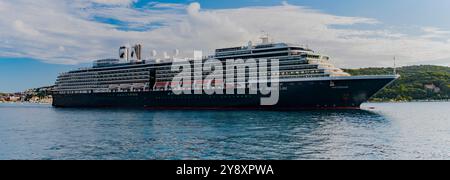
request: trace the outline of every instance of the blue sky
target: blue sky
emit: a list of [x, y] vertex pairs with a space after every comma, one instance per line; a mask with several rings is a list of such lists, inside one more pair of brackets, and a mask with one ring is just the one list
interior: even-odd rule
[[[350, 16], [358, 16], [375, 18], [380, 20], [387, 24], [398, 25], [423, 26], [438, 26], [444, 28], [450, 28], [450, 18], [446, 18], [450, 16], [450, 1], [440, 0], [355, 0], [289, 0], [288, 3], [296, 5], [306, 6], [325, 12], [337, 15]], [[201, 0], [197, 1], [187, 0], [156, 0], [157, 2], [174, 3], [179, 3], [200, 2], [203, 8], [212, 9], [235, 8], [250, 6], [271, 6], [278, 5], [286, 0], [233, 0], [231, 4], [229, 0]], [[139, 7], [153, 0], [144, 0], [139, 2], [134, 6]]]
[[23, 58], [2, 58], [0, 61], [0, 81], [1, 87], [0, 92], [16, 92], [28, 89], [34, 87], [39, 87], [47, 85], [51, 85], [57, 75], [62, 72], [70, 70], [74, 68], [78, 68], [78, 65], [67, 65], [47, 64], [36, 60]]
[[450, 65], [450, 1], [438, 0], [292, 0], [285, 1], [277, 0], [158, 0], [90, 0], [66, 1], [56, 0], [16, 1], [0, 0], [0, 15], [4, 18], [0, 19], [0, 92], [14, 92], [36, 87], [53, 84], [58, 73], [89, 65], [93, 59], [115, 57], [119, 46], [132, 43], [143, 43], [147, 54], [150, 49], [161, 51], [171, 51], [173, 47], [181, 49], [188, 56], [190, 50], [200, 49], [210, 53], [212, 49], [224, 46], [240, 45], [250, 40], [255, 40], [262, 30], [269, 31], [276, 40], [307, 44], [319, 51], [334, 57], [336, 64], [342, 67], [390, 66], [391, 57], [398, 55], [401, 65], [422, 64]]

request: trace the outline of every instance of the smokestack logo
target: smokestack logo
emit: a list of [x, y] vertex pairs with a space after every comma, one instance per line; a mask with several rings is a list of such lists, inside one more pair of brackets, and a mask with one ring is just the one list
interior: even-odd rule
[[136, 44], [130, 48], [126, 46], [123, 46], [119, 48], [119, 55], [120, 59], [127, 61], [132, 60], [138, 60], [138, 61], [142, 60], [142, 45], [140, 44]]
[[141, 51], [142, 53], [142, 45], [138, 44], [132, 47], [131, 55], [131, 58], [135, 60], [141, 60], [142, 58], [141, 53], [142, 55]]
[[123, 46], [121, 47], [120, 47], [119, 51], [119, 55], [120, 59], [123, 59], [128, 60], [128, 48], [124, 46]]

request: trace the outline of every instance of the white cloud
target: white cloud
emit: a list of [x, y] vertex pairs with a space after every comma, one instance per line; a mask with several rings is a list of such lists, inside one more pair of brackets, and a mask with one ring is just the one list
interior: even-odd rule
[[441, 28], [433, 27], [423, 27], [422, 29], [425, 34], [421, 37], [426, 38], [449, 38], [450, 36], [450, 31], [439, 29]]
[[59, 46], [58, 50], [59, 48], [59, 51], [65, 51], [65, 47], [63, 46]]
[[3, 11], [5, 9], [5, 5], [1, 0], [0, 2], [0, 11]]
[[[0, 0], [0, 42], [10, 42], [0, 44], [0, 56], [9, 57], [30, 57], [53, 63], [73, 63], [88, 62], [98, 58], [116, 57], [118, 46], [124, 44], [143, 43], [146, 55], [150, 55], [150, 49], [156, 49], [160, 51], [172, 51], [175, 47], [187, 53], [196, 48], [211, 52], [216, 48], [243, 45], [249, 40], [257, 40], [262, 30], [271, 33], [276, 40], [309, 45], [310, 47], [333, 57], [337, 64], [344, 67], [379, 66], [392, 66], [392, 56], [397, 56], [402, 64], [446, 62], [450, 57], [450, 47], [448, 31], [437, 28], [422, 28], [423, 35], [411, 35], [390, 29], [373, 28], [364, 30], [358, 29], [354, 25], [372, 26], [383, 23], [371, 18], [338, 16], [286, 3], [278, 6], [228, 9], [202, 10], [199, 2], [188, 5], [151, 2], [146, 8], [133, 9], [130, 5], [134, 0], [85, 0], [75, 1], [45, 0], [35, 1], [17, 0], [13, 2]], [[109, 19], [117, 24], [108, 23]]]
[[15, 20], [13, 24], [13, 25], [15, 29], [16, 30], [21, 33], [25, 35], [34, 36], [39, 36], [40, 34], [40, 32], [36, 30], [31, 27], [27, 26], [23, 21], [19, 20]]
[[186, 5], [183, 4], [169, 3], [152, 2], [151, 2], [146, 6], [143, 7], [158, 8], [167, 8], [178, 9], [182, 9], [186, 8]]
[[136, 1], [134, 0], [91, 0], [92, 2], [97, 3], [103, 4], [116, 5], [129, 5], [134, 2]]
[[445, 31], [439, 28], [435, 27], [424, 27], [421, 29], [425, 32], [429, 33], [442, 34], [450, 34], [450, 31]]

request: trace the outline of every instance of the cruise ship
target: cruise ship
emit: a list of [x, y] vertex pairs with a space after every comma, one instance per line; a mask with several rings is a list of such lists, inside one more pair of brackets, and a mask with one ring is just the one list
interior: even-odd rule
[[[55, 88], [53, 92], [53, 107], [110, 107], [133, 108], [162, 109], [238, 109], [289, 110], [318, 109], [359, 109], [361, 105], [379, 91], [397, 79], [399, 75], [359, 76], [353, 76], [334, 66], [330, 57], [316, 52], [308, 48], [296, 44], [270, 42], [268, 37], [263, 37], [261, 43], [254, 45], [250, 42], [244, 46], [216, 49], [214, 55], [206, 56], [197, 53], [192, 59], [178, 59], [174, 57], [155, 58], [155, 52], [153, 52], [153, 58], [141, 59], [141, 45], [130, 47], [120, 47], [119, 59], [104, 59], [95, 61], [93, 67], [76, 70], [60, 74], [56, 81]], [[189, 93], [179, 94], [174, 91], [177, 87], [184, 91], [195, 91], [199, 83], [194, 80], [195, 73], [188, 75], [190, 85], [188, 89], [178, 86], [174, 88], [173, 79], [181, 73], [172, 69], [174, 62], [183, 61], [188, 62], [192, 69], [198, 68], [194, 62], [200, 62], [200, 68], [211, 59], [223, 63], [224, 68], [226, 60], [254, 60], [260, 66], [260, 59], [277, 59], [276, 72], [272, 68], [274, 64], [269, 63], [267, 77], [277, 77], [278, 96], [276, 102], [268, 105], [261, 103], [261, 99], [269, 95], [260, 92], [250, 93], [250, 87], [261, 73], [252, 74], [249, 70], [245, 71], [245, 80], [235, 83], [226, 82], [219, 86], [212, 86], [215, 82], [209, 82], [201, 81], [201, 87], [228, 90], [234, 93], [218, 93], [214, 94], [198, 93]], [[200, 77], [205, 78], [210, 73], [201, 71]], [[243, 93], [235, 93], [240, 89], [244, 89]], [[237, 74], [234, 79], [238, 78]]]

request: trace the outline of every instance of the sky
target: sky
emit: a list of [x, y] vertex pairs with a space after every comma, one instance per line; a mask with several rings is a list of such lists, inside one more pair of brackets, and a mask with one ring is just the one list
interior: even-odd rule
[[144, 57], [149, 57], [152, 50], [171, 52], [175, 49], [179, 49], [182, 56], [191, 56], [193, 50], [202, 50], [206, 53], [211, 53], [216, 48], [245, 45], [250, 40], [257, 42], [263, 31], [269, 33], [274, 41], [281, 42], [295, 43], [307, 46], [321, 53], [329, 55], [338, 67], [347, 68], [372, 67], [384, 67], [393, 65], [393, 56], [397, 57], [399, 65], [432, 64], [450, 66], [450, 5], [450, 1], [442, 0], [312, 0], [190, 0], [13, 0], [0, 0], [0, 92], [16, 92], [31, 88], [53, 84], [58, 73], [90, 65], [93, 60], [105, 58], [117, 58], [119, 46], [139, 43], [143, 44]]

